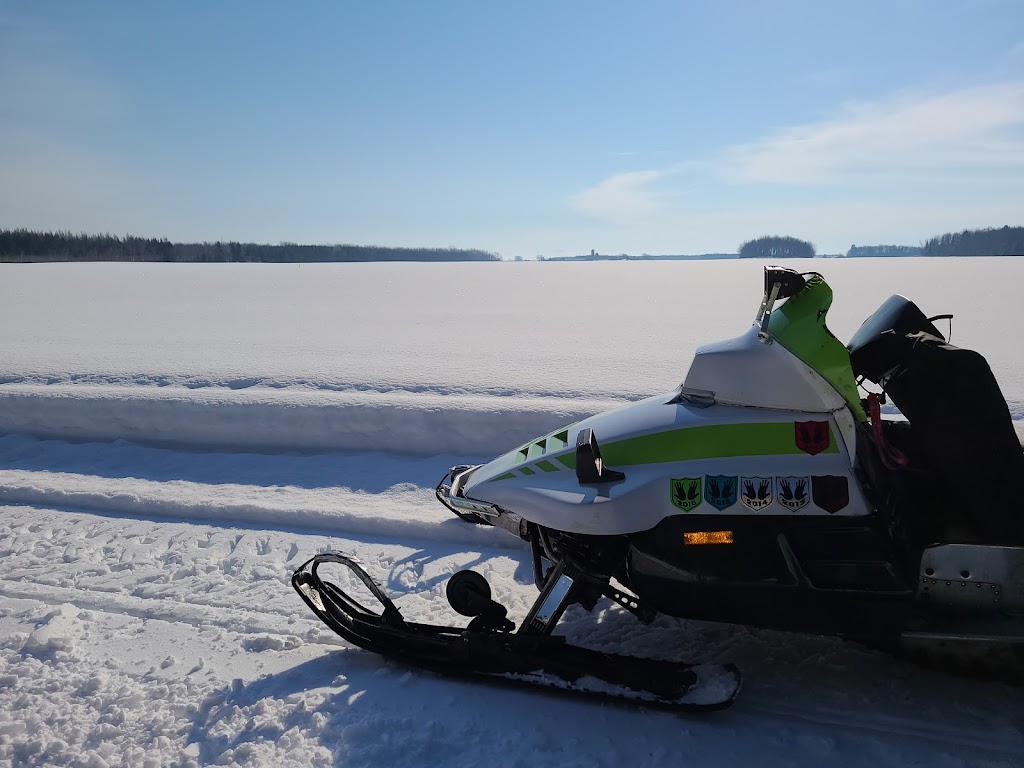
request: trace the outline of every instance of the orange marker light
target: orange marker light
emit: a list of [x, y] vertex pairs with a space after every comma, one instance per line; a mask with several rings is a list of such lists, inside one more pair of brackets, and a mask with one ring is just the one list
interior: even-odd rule
[[734, 544], [733, 531], [696, 531], [694, 532], [684, 532], [684, 544], [691, 545], [716, 544]]

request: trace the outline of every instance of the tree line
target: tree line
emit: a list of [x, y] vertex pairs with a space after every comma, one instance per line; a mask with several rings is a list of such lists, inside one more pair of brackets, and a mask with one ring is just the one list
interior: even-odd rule
[[499, 254], [476, 249], [438, 248], [399, 248], [347, 245], [304, 245], [285, 243], [275, 245], [234, 242], [173, 243], [166, 239], [127, 236], [75, 234], [67, 231], [39, 232], [22, 229], [1, 229], [0, 234], [0, 262], [74, 261], [216, 262], [254, 262], [279, 263], [398, 261], [501, 261]]
[[[945, 234], [929, 239], [919, 246], [887, 245], [863, 246], [852, 246], [845, 256], [852, 257], [935, 256], [1001, 256], [1024, 255], [1024, 227], [1007, 227], [979, 229]], [[782, 258], [810, 258], [816, 255], [814, 244], [788, 236], [765, 236], [743, 243], [739, 249], [739, 258], [773, 259]]]
[[[23, 229], [0, 229], [0, 262], [65, 261], [261, 262], [278, 263], [393, 261], [501, 261], [501, 255], [478, 249], [434, 248], [392, 248], [379, 246], [278, 244], [274, 245], [236, 242], [171, 243], [167, 238], [145, 238], [129, 235], [124, 236], [76, 234], [66, 231], [39, 232]], [[919, 247], [898, 245], [850, 246], [847, 257], [876, 256], [989, 256], [1024, 255], [1024, 227], [1004, 226], [945, 234], [929, 239]], [[739, 257], [757, 259], [812, 258], [817, 254], [813, 244], [790, 236], [765, 236], [742, 243], [738, 250]], [[548, 261], [689, 259], [693, 256], [618, 255], [612, 256], [599, 255], [592, 251], [589, 256], [553, 257]], [[707, 254], [703, 258], [724, 258], [729, 254]]]
[[922, 248], [919, 246], [885, 245], [865, 246], [860, 246], [852, 245], [845, 255], [848, 257], [887, 257], [920, 256]]
[[921, 249], [921, 255], [928, 256], [991, 256], [1024, 255], [1024, 227], [1003, 226], [1002, 228], [991, 228], [965, 231], [956, 233], [948, 233], [932, 238], [925, 242]]
[[813, 258], [816, 254], [815, 247], [809, 242], [789, 236], [764, 236], [744, 243], [739, 247], [738, 254], [740, 258], [772, 259], [785, 258]]

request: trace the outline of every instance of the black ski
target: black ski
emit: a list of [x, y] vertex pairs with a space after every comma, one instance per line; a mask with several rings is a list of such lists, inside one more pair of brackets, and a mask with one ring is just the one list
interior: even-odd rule
[[[330, 628], [352, 644], [393, 659], [445, 675], [526, 686], [621, 701], [667, 710], [688, 711], [721, 709], [731, 705], [740, 687], [740, 673], [733, 665], [684, 663], [604, 653], [568, 644], [563, 636], [440, 626], [408, 622], [356, 560], [336, 553], [322, 553], [303, 564], [292, 576], [292, 585], [308, 606]], [[336, 585], [320, 578], [316, 570], [324, 563], [335, 563], [350, 568], [383, 606], [379, 615], [366, 609]]]

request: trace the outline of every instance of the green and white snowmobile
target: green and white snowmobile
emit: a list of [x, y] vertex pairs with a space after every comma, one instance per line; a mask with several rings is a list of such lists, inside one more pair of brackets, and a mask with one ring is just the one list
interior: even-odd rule
[[[552, 631], [569, 604], [591, 609], [605, 596], [647, 622], [656, 614], [846, 637], [896, 648], [901, 642], [1024, 645], [1024, 499], [1024, 453], [998, 385], [981, 355], [951, 346], [919, 308], [901, 295], [886, 300], [845, 347], [826, 327], [833, 292], [820, 275], [766, 267], [764, 294], [752, 328], [735, 339], [700, 347], [680, 388], [579, 422], [531, 441], [483, 465], [452, 467], [437, 488], [437, 498], [465, 521], [499, 527], [530, 543], [539, 596], [517, 631], [478, 573], [461, 571], [448, 581], [447, 596], [455, 611], [474, 618], [466, 628], [409, 624], [357, 563], [339, 554], [319, 554], [296, 571], [292, 584], [316, 614], [343, 637], [373, 651], [444, 673], [540, 685], [676, 709], [727, 707], [739, 690], [739, 673], [731, 665], [692, 665], [603, 654], [568, 644]], [[370, 612], [317, 572], [325, 562], [351, 567], [384, 606], [383, 613]], [[886, 393], [908, 420], [882, 420], [879, 409]], [[868, 380], [880, 391], [863, 398], [858, 384]]]

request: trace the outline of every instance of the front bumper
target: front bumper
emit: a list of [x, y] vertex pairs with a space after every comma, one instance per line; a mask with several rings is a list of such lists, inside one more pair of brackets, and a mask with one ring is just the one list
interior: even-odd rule
[[459, 518], [474, 524], [491, 525], [504, 529], [526, 541], [530, 540], [527, 522], [519, 515], [504, 509], [492, 503], [465, 497], [464, 490], [466, 483], [472, 475], [481, 465], [458, 465], [450, 469], [442, 478], [435, 490], [436, 498]]

